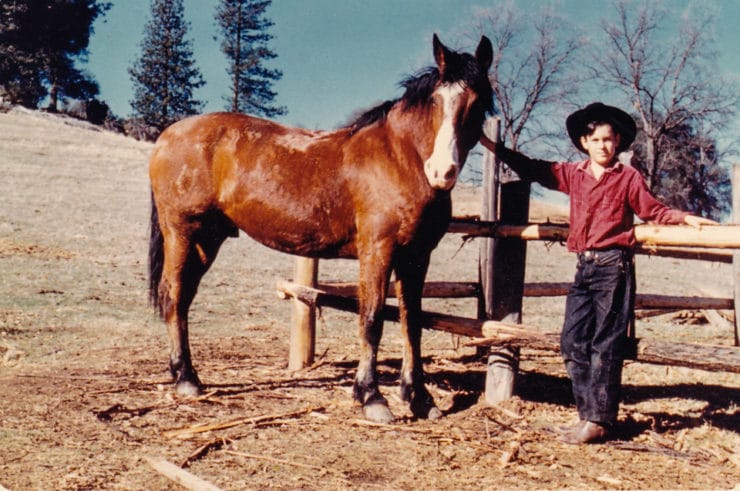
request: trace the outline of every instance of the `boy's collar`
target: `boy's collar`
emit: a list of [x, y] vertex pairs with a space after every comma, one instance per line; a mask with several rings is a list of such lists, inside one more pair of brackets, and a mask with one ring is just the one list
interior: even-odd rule
[[[622, 162], [617, 159], [615, 159], [613, 163], [609, 166], [605, 168], [605, 172], [615, 172], [621, 170], [624, 165]], [[580, 162], [577, 165], [578, 170], [584, 171], [588, 171], [591, 162], [590, 158]]]

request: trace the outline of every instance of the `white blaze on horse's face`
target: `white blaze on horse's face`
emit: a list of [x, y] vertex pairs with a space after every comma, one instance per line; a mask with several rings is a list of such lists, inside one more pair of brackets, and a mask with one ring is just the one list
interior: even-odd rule
[[441, 99], [442, 119], [434, 143], [432, 154], [424, 163], [424, 170], [429, 183], [434, 189], [450, 190], [455, 184], [463, 163], [460, 159], [456, 130], [456, 117], [466, 88], [460, 83], [441, 85], [434, 93]]

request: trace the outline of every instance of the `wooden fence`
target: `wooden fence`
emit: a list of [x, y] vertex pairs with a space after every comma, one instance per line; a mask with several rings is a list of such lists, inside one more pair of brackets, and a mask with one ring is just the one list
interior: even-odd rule
[[[559, 350], [559, 335], [521, 324], [522, 297], [527, 296], [558, 296], [567, 294], [567, 283], [524, 284], [527, 240], [566, 241], [568, 234], [568, 225], [528, 224], [529, 185], [520, 181], [501, 184], [494, 156], [487, 152], [483, 167], [483, 205], [480, 218], [453, 219], [447, 232], [480, 238], [479, 263], [480, 283], [446, 282], [427, 282], [423, 297], [478, 298], [478, 319], [425, 311], [423, 316], [425, 327], [473, 338], [470, 343], [489, 348], [486, 400], [493, 403], [511, 396], [517, 369], [520, 348]], [[637, 225], [635, 229], [638, 253], [679, 258], [733, 263], [734, 297], [714, 298], [637, 294], [636, 309], [686, 310], [735, 310], [735, 347], [658, 342], [646, 339], [634, 339], [633, 359], [644, 362], [740, 373], [740, 350], [738, 346], [738, 309], [740, 298], [740, 225], [705, 226], [699, 229], [683, 226]], [[277, 287], [281, 296], [293, 298], [293, 317], [290, 339], [289, 370], [298, 370], [312, 364], [315, 352], [316, 307], [327, 307], [353, 312], [358, 312], [357, 285], [353, 283], [318, 284], [318, 259], [297, 258], [294, 281], [279, 281]], [[398, 308], [390, 305], [385, 307], [385, 319], [398, 321]], [[490, 136], [498, 138], [498, 120], [487, 122], [486, 132]], [[740, 217], [740, 192], [733, 193], [734, 217]], [[740, 167], [735, 167], [733, 191], [740, 190]]]

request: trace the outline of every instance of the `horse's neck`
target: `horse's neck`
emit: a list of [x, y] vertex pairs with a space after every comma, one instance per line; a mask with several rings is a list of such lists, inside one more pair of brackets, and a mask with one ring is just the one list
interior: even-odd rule
[[[432, 126], [421, 110], [412, 111], [395, 108], [389, 114], [386, 123], [392, 139], [394, 140], [398, 148], [402, 150], [407, 159], [413, 158], [415, 164], [423, 164], [424, 159], [431, 155], [436, 135], [428, 128]], [[423, 167], [419, 168], [423, 173]]]

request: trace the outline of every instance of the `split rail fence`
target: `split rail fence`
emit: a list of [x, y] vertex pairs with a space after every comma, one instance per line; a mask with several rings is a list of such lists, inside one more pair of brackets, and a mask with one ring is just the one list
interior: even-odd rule
[[[523, 296], [561, 296], [567, 293], [568, 283], [525, 284], [526, 240], [565, 241], [568, 235], [568, 225], [528, 223], [530, 185], [520, 181], [501, 183], [498, 163], [490, 152], [486, 152], [483, 168], [483, 200], [480, 218], [453, 219], [447, 232], [480, 238], [479, 261], [479, 282], [429, 282], [425, 284], [424, 297], [459, 298], [478, 298], [478, 318], [470, 318], [435, 312], [423, 312], [424, 327], [444, 331], [471, 338], [471, 344], [489, 348], [485, 395], [487, 401], [493, 403], [512, 396], [520, 348], [559, 351], [559, 334], [521, 324]], [[685, 226], [636, 225], [637, 253], [677, 258], [732, 263], [734, 296], [725, 298], [636, 294], [635, 309], [734, 311], [734, 346], [716, 346], [656, 341], [634, 337], [633, 359], [641, 362], [740, 373], [740, 349], [738, 345], [740, 294], [740, 166], [735, 166], [733, 174], [733, 225], [707, 226], [697, 229]], [[293, 281], [279, 281], [277, 287], [280, 295], [293, 298], [293, 316], [290, 339], [289, 370], [293, 371], [312, 365], [315, 354], [316, 308], [323, 307], [358, 313], [357, 287], [355, 283], [318, 283], [318, 259], [297, 258]], [[498, 139], [499, 121], [493, 118], [486, 125], [486, 134]], [[398, 308], [388, 304], [384, 311], [385, 320], [398, 321]], [[395, 295], [391, 287], [389, 297]]]

